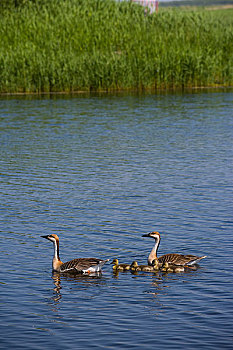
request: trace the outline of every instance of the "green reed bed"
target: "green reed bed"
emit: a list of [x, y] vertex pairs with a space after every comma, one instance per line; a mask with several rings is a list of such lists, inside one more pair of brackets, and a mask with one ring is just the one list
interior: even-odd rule
[[78, 91], [126, 89], [172, 88], [221, 85], [226, 86], [233, 85], [233, 14], [232, 10], [221, 11], [165, 9], [153, 14], [145, 14], [144, 8], [133, 3], [108, 0], [77, 0], [29, 1], [24, 0], [23, 5], [1, 9], [0, 14], [0, 92], [35, 92]]

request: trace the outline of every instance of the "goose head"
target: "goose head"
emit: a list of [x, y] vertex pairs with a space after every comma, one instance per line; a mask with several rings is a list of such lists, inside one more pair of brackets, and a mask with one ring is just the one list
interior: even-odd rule
[[52, 242], [54, 243], [58, 243], [59, 241], [59, 239], [57, 235], [55, 234], [49, 234], [51, 235], [40, 236], [43, 238], [47, 239]]
[[148, 237], [153, 238], [157, 240], [160, 240], [160, 236], [159, 232], [155, 231], [151, 232], [147, 234], [142, 235], [142, 237]]
[[113, 262], [112, 260], [111, 264], [118, 265], [119, 263], [118, 259], [113, 259]]
[[137, 261], [133, 261], [130, 266], [130, 268], [138, 268], [139, 267]]

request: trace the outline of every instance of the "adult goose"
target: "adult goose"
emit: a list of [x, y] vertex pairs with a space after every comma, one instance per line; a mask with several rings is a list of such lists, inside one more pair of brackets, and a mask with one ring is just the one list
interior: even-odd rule
[[49, 240], [49, 241], [53, 242], [54, 248], [54, 254], [52, 262], [52, 268], [54, 272], [67, 273], [75, 274], [76, 273], [84, 273], [82, 274], [89, 273], [87, 274], [92, 273], [100, 272], [102, 267], [109, 259], [105, 260], [98, 259], [94, 258], [78, 258], [64, 263], [60, 260], [59, 253], [59, 237], [55, 234], [49, 234], [51, 235], [40, 236], [42, 237]]
[[160, 242], [160, 236], [159, 232], [154, 231], [147, 234], [142, 235], [142, 237], [150, 237], [154, 239], [155, 243], [148, 257], [148, 265], [152, 265], [156, 262], [158, 262], [160, 266], [162, 266], [166, 263], [175, 265], [186, 266], [192, 266], [199, 262], [202, 259], [206, 257], [207, 256], [198, 257], [200, 256], [190, 255], [185, 255], [172, 253], [163, 255], [159, 257], [157, 257], [157, 253]]

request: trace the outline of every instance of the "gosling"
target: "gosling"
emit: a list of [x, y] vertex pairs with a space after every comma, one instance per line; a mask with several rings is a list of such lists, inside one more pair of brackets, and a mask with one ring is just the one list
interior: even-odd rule
[[160, 266], [159, 262], [157, 261], [159, 260], [154, 260], [152, 265], [154, 270], [157, 271], [159, 270]]
[[113, 271], [126, 271], [130, 270], [130, 266], [132, 265], [128, 264], [119, 264], [119, 260], [117, 259], [112, 259], [114, 260], [110, 263], [113, 264]]
[[166, 263], [163, 264], [162, 269], [163, 272], [180, 273], [185, 271], [185, 267], [183, 266], [170, 264], [166, 262]]
[[152, 272], [155, 271], [154, 266], [144, 265], [139, 265], [140, 271], [148, 272]]
[[133, 261], [130, 266], [130, 269], [132, 272], [141, 271], [141, 270], [137, 262], [138, 261]]
[[162, 265], [161, 270], [163, 272], [169, 272], [167, 271], [169, 268], [169, 264], [166, 262]]

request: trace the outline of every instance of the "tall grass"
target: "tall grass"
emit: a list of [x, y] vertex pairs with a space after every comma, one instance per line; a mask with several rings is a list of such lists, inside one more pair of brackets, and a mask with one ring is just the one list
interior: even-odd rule
[[34, 2], [27, 1], [21, 6], [2, 9], [0, 16], [0, 92], [38, 92], [61, 91], [131, 89], [170, 88], [198, 86], [233, 85], [233, 12], [213, 11], [162, 10], [157, 14], [145, 14], [144, 8], [134, 3], [109, 0], [56, 0], [50, 1], [34, 0]]

